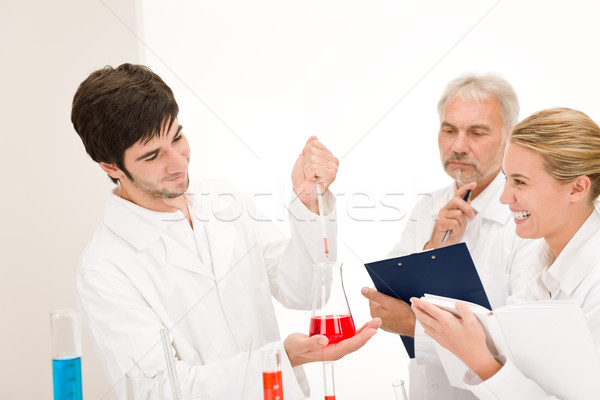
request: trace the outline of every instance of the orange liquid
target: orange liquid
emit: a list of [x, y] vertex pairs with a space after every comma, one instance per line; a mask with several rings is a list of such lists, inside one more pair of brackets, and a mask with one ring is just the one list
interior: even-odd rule
[[335, 395], [331, 396], [325, 396], [325, 400], [335, 400]]
[[263, 372], [263, 384], [264, 400], [283, 400], [282, 375], [282, 371], [272, 371], [270, 372]]
[[311, 336], [318, 334], [327, 336], [330, 344], [336, 343], [342, 340], [350, 338], [354, 336], [356, 332], [352, 316], [347, 315], [333, 316], [329, 316], [312, 318], [310, 323], [309, 334]]

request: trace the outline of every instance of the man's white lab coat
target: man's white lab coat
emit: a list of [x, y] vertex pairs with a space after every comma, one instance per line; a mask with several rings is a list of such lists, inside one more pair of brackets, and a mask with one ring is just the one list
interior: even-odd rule
[[[209, 260], [204, 260], [174, 239], [168, 230], [143, 217], [148, 211], [113, 194], [107, 199], [104, 220], [81, 256], [76, 279], [75, 295], [99, 359], [111, 383], [122, 393], [125, 374], [137, 364], [144, 369], [167, 368], [158, 330], [165, 327], [171, 330], [173, 354], [184, 399], [241, 399], [244, 390], [246, 399], [262, 399], [262, 384], [260, 348], [280, 348], [283, 356], [283, 382], [285, 399], [305, 398], [308, 386], [301, 367], [292, 369], [281, 342], [271, 295], [288, 308], [311, 309], [312, 264], [325, 260], [320, 226], [315, 216], [297, 199], [290, 204], [291, 239], [285, 239], [272, 223], [259, 215], [247, 198], [223, 182], [205, 181], [189, 188], [187, 195], [198, 245], [208, 242]], [[328, 221], [327, 228], [331, 246], [330, 260], [336, 257], [336, 226]], [[329, 210], [333, 209], [334, 197], [329, 194], [324, 199]]]
[[[537, 259], [531, 253], [536, 241], [520, 239], [515, 232], [515, 225], [508, 207], [499, 202], [505, 180], [503, 174], [499, 174], [470, 204], [477, 213], [473, 220], [469, 220], [462, 240], [468, 247], [492, 308], [505, 304], [508, 299], [524, 290], [524, 284], [521, 280], [520, 274], [523, 268], [537, 264]], [[467, 400], [476, 398], [471, 392], [451, 386], [434, 349], [433, 340], [426, 335], [417, 320], [415, 331], [415, 358], [410, 360], [409, 368], [410, 380], [409, 387], [411, 400]], [[424, 246], [430, 238], [439, 212], [453, 197], [457, 187], [452, 183], [449, 187], [423, 195], [411, 213], [400, 241], [389, 254], [390, 258], [422, 251]]]

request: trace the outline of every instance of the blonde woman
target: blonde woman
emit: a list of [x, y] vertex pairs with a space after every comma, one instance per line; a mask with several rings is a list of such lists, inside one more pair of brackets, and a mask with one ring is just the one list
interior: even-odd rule
[[[526, 290], [516, 301], [547, 300], [576, 300], [583, 309], [597, 347], [600, 350], [600, 235], [600, 214], [593, 205], [600, 194], [600, 128], [586, 115], [578, 111], [564, 108], [555, 108], [541, 111], [529, 117], [514, 127], [506, 149], [503, 164], [506, 182], [500, 201], [509, 206], [516, 223], [516, 234], [523, 238], [544, 238], [539, 253], [539, 268], [526, 274], [527, 282]], [[497, 358], [493, 357], [485, 343], [485, 334], [481, 325], [465, 304], [456, 304], [462, 319], [421, 300], [412, 298], [412, 308], [427, 334], [454, 353], [471, 369], [464, 378], [471, 391], [481, 399], [558, 399], [553, 394], [547, 393], [533, 381], [524, 376], [513, 364], [501, 355]]]

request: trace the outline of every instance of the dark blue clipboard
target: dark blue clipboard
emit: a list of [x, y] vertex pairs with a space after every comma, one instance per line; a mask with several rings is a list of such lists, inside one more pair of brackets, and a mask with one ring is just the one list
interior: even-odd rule
[[[491, 309], [490, 304], [468, 249], [465, 243], [460, 243], [450, 246], [400, 257], [364, 264], [377, 290], [382, 293], [402, 300], [410, 304], [409, 299], [413, 297], [421, 297], [426, 293], [472, 302]], [[410, 357], [414, 359], [414, 340], [410, 337], [400, 336]]]

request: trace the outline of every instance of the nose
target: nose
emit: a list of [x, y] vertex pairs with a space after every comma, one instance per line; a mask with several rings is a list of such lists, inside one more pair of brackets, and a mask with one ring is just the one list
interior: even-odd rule
[[173, 148], [169, 148], [165, 153], [167, 173], [172, 174], [184, 172], [187, 168], [187, 162], [188, 164], [187, 158], [185, 155]]
[[513, 191], [509, 185], [508, 179], [507, 179], [504, 185], [503, 191], [501, 195], [499, 201], [500, 199], [501, 204], [509, 204], [514, 203], [515, 200]]
[[463, 131], [459, 131], [454, 141], [452, 146], [452, 150], [456, 153], [468, 153], [470, 148], [469, 141], [467, 134]]

